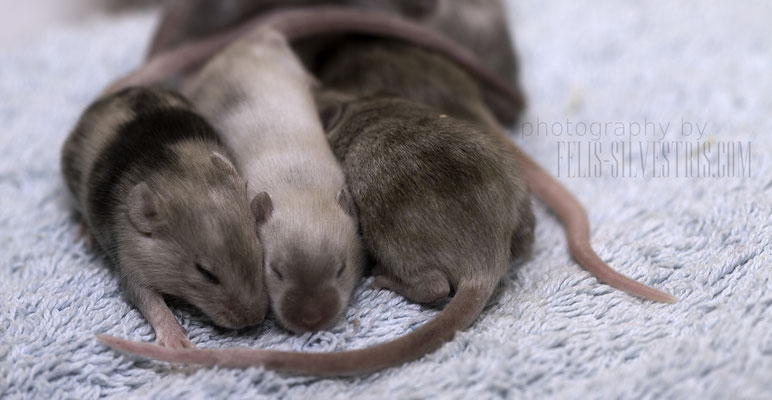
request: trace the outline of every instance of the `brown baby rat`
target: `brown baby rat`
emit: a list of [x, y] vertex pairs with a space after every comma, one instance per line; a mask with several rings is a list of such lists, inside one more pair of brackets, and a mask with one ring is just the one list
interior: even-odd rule
[[229, 328], [239, 328], [260, 323], [268, 310], [261, 272], [262, 251], [255, 232], [255, 220], [247, 200], [245, 184], [227, 157], [227, 153], [214, 130], [181, 95], [165, 90], [139, 87], [104, 95], [88, 107], [67, 139], [62, 150], [62, 170], [67, 185], [77, 201], [77, 208], [89, 227], [90, 232], [115, 266], [125, 293], [152, 325], [159, 345], [176, 348], [193, 346], [161, 296], [170, 295], [184, 299], [201, 310], [218, 325]]
[[327, 86], [362, 97], [385, 94], [403, 97], [428, 105], [457, 118], [481, 124], [484, 128], [481, 132], [491, 134], [517, 161], [532, 191], [546, 203], [563, 220], [571, 253], [578, 262], [600, 280], [629, 293], [655, 301], [674, 302], [674, 297], [633, 280], [612, 269], [598, 257], [589, 242], [589, 223], [583, 207], [559, 182], [517, 147], [499, 126], [495, 118], [486, 107], [478, 86], [468, 74], [442, 56], [402, 43], [379, 39], [355, 40], [351, 39], [334, 49], [329, 49], [328, 62], [319, 69], [320, 80]]
[[248, 349], [171, 351], [152, 345], [131, 342], [100, 335], [100, 340], [115, 348], [167, 361], [231, 367], [263, 366], [270, 369], [321, 375], [346, 375], [370, 372], [412, 360], [438, 347], [476, 319], [506, 272], [511, 257], [524, 254], [532, 244], [534, 219], [527, 187], [512, 157], [500, 148], [492, 136], [475, 132], [479, 128], [417, 103], [402, 99], [382, 96], [345, 103], [328, 123], [328, 138], [336, 155], [342, 162], [352, 196], [360, 211], [359, 217], [364, 244], [376, 260], [376, 284], [388, 287], [416, 302], [434, 302], [456, 292], [449, 304], [437, 317], [410, 333], [393, 341], [365, 349], [335, 353], [298, 353]]

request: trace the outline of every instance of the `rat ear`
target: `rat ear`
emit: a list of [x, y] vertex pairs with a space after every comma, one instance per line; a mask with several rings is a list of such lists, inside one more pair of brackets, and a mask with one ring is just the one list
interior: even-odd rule
[[264, 223], [269, 219], [271, 215], [273, 210], [273, 206], [272, 201], [270, 195], [266, 192], [260, 192], [251, 200], [250, 207], [255, 219], [258, 226]]
[[348, 190], [344, 187], [339, 190], [337, 197], [337, 201], [339, 205], [344, 211], [347, 214], [353, 217], [356, 217], [357, 212], [355, 204]]
[[333, 130], [339, 123], [342, 119], [345, 107], [344, 103], [333, 103], [326, 106], [320, 109], [319, 113], [323, 128], [325, 132], [329, 132]]
[[218, 167], [237, 175], [239, 174], [236, 169], [233, 165], [230, 160], [220, 153], [213, 150], [210, 154], [211, 161]]
[[145, 182], [140, 182], [131, 189], [127, 197], [128, 213], [129, 218], [133, 226], [140, 232], [146, 234], [150, 234], [159, 227], [162, 220], [159, 208], [154, 194]]

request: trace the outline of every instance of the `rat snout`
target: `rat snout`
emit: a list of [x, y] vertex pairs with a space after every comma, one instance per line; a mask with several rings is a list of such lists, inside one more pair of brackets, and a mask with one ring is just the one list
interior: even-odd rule
[[225, 305], [225, 313], [228, 323], [223, 325], [232, 329], [239, 329], [256, 325], [263, 321], [267, 312], [267, 308], [262, 302], [248, 301], [243, 301], [233, 298], [231, 298]]
[[340, 311], [341, 305], [336, 291], [332, 288], [328, 287], [311, 294], [306, 294], [296, 290], [287, 293], [284, 297], [281, 308], [284, 318], [287, 322], [288, 328], [298, 333], [320, 330], [330, 326], [334, 322]]
[[311, 313], [307, 313], [301, 316], [301, 323], [306, 327], [312, 330], [317, 327], [322, 320], [322, 315], [316, 311]]
[[267, 308], [264, 304], [258, 303], [247, 303], [251, 305], [244, 307], [244, 311], [243, 316], [244, 321], [247, 326], [251, 326], [256, 325], [260, 323], [264, 320], [267, 313]]

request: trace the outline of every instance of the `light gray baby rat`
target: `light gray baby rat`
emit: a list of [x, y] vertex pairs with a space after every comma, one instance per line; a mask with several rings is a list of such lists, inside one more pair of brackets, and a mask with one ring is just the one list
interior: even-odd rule
[[165, 90], [138, 87], [104, 95], [88, 107], [67, 139], [62, 150], [62, 169], [67, 185], [76, 198], [78, 210], [87, 223], [90, 232], [115, 266], [126, 294], [148, 320], [155, 331], [158, 344], [173, 348], [192, 347], [185, 332], [166, 305], [162, 295], [176, 296], [196, 306], [218, 325], [228, 328], [239, 328], [260, 323], [268, 310], [260, 266], [263, 254], [256, 233], [255, 218], [250, 209], [244, 182], [228, 159], [215, 131], [182, 96]]
[[266, 28], [251, 33], [230, 46], [213, 58], [203, 69], [189, 90], [189, 97], [201, 112], [216, 128], [233, 155], [236, 167], [249, 183], [250, 196], [257, 196], [253, 205], [258, 217], [258, 232], [264, 251], [265, 285], [274, 314], [282, 325], [295, 332], [324, 329], [336, 322], [348, 303], [352, 291], [361, 276], [364, 262], [354, 205], [346, 189], [343, 171], [328, 145], [315, 105], [311, 89], [315, 81], [306, 71], [281, 34]]

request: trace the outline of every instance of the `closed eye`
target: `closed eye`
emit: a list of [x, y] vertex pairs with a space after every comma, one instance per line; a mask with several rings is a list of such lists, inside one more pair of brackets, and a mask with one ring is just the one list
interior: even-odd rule
[[196, 263], [195, 266], [198, 272], [205, 277], [206, 280], [215, 285], [220, 284], [220, 280], [211, 272], [202, 267], [199, 263]]
[[339, 269], [337, 273], [337, 277], [340, 278], [345, 270], [346, 266], [345, 262], [344, 264], [343, 262]]
[[278, 269], [273, 266], [270, 267], [270, 268], [272, 272], [279, 280], [283, 280], [283, 276], [279, 271]]

